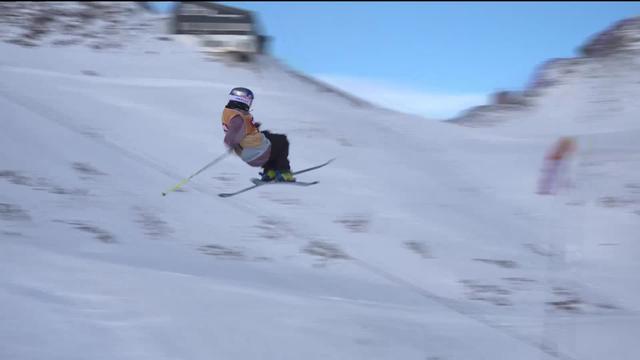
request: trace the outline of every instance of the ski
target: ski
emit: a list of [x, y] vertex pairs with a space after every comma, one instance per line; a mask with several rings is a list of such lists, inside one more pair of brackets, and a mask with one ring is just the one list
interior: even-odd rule
[[[284, 185], [307, 186], [315, 185], [319, 181], [307, 182], [298, 181], [292, 182], [274, 182], [276, 181], [266, 182], [262, 181], [256, 178], [252, 178], [251, 180], [255, 185], [234, 192], [228, 193], [221, 193], [217, 195], [224, 198], [234, 196], [256, 188], [261, 186], [268, 185], [278, 185], [276, 184]], [[327, 165], [336, 159], [332, 159], [319, 165], [301, 170], [292, 173], [294, 176], [302, 173], [318, 169]]]
[[317, 169], [325, 166], [329, 164], [336, 159], [334, 158], [335, 159], [330, 159], [330, 160], [322, 164], [312, 167], [294, 172], [292, 173], [294, 176], [299, 174]]
[[294, 181], [289, 182], [281, 181], [283, 182], [271, 181], [263, 181], [261, 180], [256, 178], [252, 178], [251, 181], [252, 182], [256, 185], [270, 185], [268, 184], [276, 185], [278, 184], [287, 185], [308, 186], [313, 185], [319, 183], [319, 181], [308, 182]]
[[310, 182], [303, 182], [299, 181], [291, 182], [277, 182], [273, 181], [269, 182], [265, 182], [258, 179], [251, 179], [252, 182], [254, 182], [254, 185], [240, 190], [235, 192], [229, 193], [221, 193], [217, 195], [224, 198], [233, 196], [256, 188], [261, 186], [268, 185], [285, 185], [306, 186], [310, 186], [319, 183], [318, 181]]

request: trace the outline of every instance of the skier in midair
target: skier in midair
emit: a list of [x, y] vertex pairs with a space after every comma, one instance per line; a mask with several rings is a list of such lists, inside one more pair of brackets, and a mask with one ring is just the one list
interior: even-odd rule
[[237, 87], [230, 90], [228, 102], [223, 111], [222, 116], [223, 129], [225, 133], [224, 142], [227, 147], [235, 152], [244, 162], [253, 167], [262, 167], [263, 171], [261, 175], [261, 181], [294, 182], [295, 178], [291, 172], [290, 164], [288, 159], [289, 149], [289, 142], [286, 135], [272, 133], [268, 131], [260, 131], [260, 123], [255, 122], [250, 111], [254, 96], [252, 90], [242, 87]]

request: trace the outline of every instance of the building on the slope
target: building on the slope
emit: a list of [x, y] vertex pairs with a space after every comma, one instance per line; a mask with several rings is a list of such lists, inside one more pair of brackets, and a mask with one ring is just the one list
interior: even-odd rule
[[173, 8], [170, 30], [173, 34], [181, 39], [198, 46], [205, 52], [211, 54], [231, 53], [237, 55], [238, 60], [250, 61], [254, 55], [266, 53], [266, 48], [268, 37], [263, 34], [257, 21], [257, 17], [250, 11], [222, 5], [210, 2], [180, 2]]

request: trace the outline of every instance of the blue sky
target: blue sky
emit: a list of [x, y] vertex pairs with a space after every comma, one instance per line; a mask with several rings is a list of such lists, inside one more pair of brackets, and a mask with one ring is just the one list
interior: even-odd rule
[[619, 20], [640, 14], [640, 3], [632, 2], [333, 2], [220, 2], [228, 5], [255, 11], [266, 33], [274, 38], [271, 48], [274, 55], [297, 69], [355, 93], [359, 96], [392, 108], [436, 118], [449, 117], [471, 106], [484, 103], [492, 92], [505, 89], [520, 90], [526, 85], [536, 67], [550, 58], [575, 56], [577, 48], [593, 35]]

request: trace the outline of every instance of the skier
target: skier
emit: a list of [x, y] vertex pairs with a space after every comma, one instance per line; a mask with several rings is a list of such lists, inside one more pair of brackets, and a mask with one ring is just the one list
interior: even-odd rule
[[272, 133], [268, 131], [260, 131], [260, 123], [255, 122], [250, 111], [254, 96], [253, 92], [249, 89], [241, 87], [237, 87], [230, 90], [228, 102], [222, 114], [223, 129], [225, 133], [224, 144], [250, 166], [264, 168], [261, 174], [261, 181], [295, 182], [296, 180], [291, 172], [288, 156], [289, 150], [289, 142], [286, 135]]

